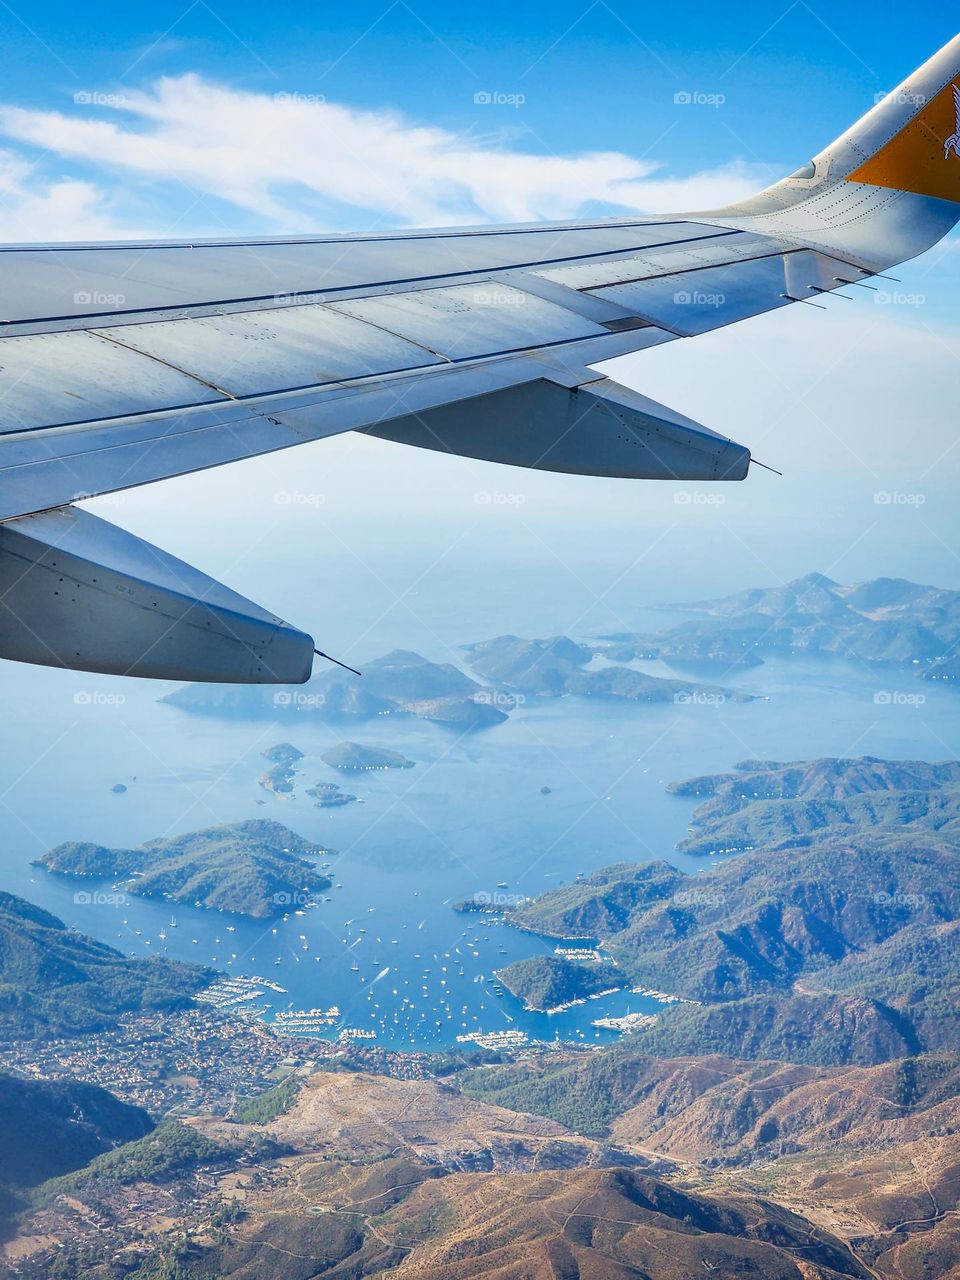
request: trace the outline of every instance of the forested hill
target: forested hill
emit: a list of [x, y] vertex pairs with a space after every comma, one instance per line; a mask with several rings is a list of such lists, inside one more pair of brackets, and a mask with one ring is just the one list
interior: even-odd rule
[[202, 967], [163, 959], [137, 959], [125, 957], [115, 949], [69, 929], [60, 919], [9, 893], [0, 893], [0, 1035], [5, 1039], [72, 1034], [112, 1025], [124, 1012], [186, 1007], [192, 994], [211, 980], [212, 972]]

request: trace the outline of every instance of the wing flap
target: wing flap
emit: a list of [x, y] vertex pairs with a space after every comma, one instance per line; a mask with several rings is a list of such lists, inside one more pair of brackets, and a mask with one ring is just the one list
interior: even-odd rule
[[123, 325], [93, 331], [118, 346], [139, 352], [156, 362], [174, 366], [238, 399], [440, 364], [442, 359], [422, 345], [320, 304], [304, 304], [251, 312]]
[[573, 341], [605, 334], [602, 326], [580, 314], [523, 289], [521, 276], [514, 284], [489, 280], [437, 289], [412, 290], [331, 304], [331, 310], [362, 320], [427, 347], [452, 361]]
[[537, 350], [608, 336], [608, 328], [585, 313], [595, 311], [619, 318], [630, 314], [623, 307], [554, 285], [554, 292], [572, 305], [537, 295], [538, 281], [530, 292], [514, 282], [486, 279], [467, 285], [375, 295], [341, 304], [308, 303], [215, 315], [196, 315], [90, 328], [4, 336], [0, 341], [0, 442], [10, 433], [76, 425], [207, 404], [223, 404], [354, 382], [529, 350]]
[[496, 390], [546, 378], [568, 388], [599, 379], [588, 363], [671, 340], [668, 332], [649, 326], [640, 330], [558, 347], [546, 353], [533, 353], [462, 365], [444, 364], [428, 371], [377, 378], [360, 384], [313, 388], [252, 401], [225, 401], [184, 410], [56, 429], [0, 434], [0, 520], [310, 442], [344, 432], [381, 424], [480, 397]]
[[0, 435], [105, 418], [213, 402], [224, 398], [219, 392], [186, 373], [104, 341], [88, 331], [4, 337], [0, 342]]
[[[542, 380], [570, 388], [599, 380], [584, 365], [682, 336], [699, 334], [830, 290], [920, 252], [956, 222], [960, 206], [960, 144], [943, 130], [957, 124], [953, 86], [960, 71], [960, 37], [952, 42], [807, 167], [741, 205], [683, 217], [237, 242], [12, 247], [0, 249], [0, 324], [0, 520], [31, 511], [354, 429], [374, 428]], [[470, 411], [481, 450], [491, 447], [478, 407]], [[507, 439], [503, 448], [518, 457], [540, 457]]]

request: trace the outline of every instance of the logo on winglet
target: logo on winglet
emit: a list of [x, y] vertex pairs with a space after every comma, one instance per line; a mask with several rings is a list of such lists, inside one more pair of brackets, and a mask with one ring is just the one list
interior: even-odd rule
[[956, 125], [954, 133], [945, 141], [944, 159], [948, 159], [952, 152], [960, 159], [960, 88], [954, 83], [953, 92]]
[[960, 166], [954, 161], [960, 159], [960, 80], [948, 82], [917, 112], [913, 114], [891, 138], [846, 177], [846, 181], [907, 192], [960, 204]]

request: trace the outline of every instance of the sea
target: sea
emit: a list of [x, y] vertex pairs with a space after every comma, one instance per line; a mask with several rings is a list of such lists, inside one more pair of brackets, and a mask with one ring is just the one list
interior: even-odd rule
[[[295, 1010], [337, 1010], [315, 1033], [332, 1039], [346, 1032], [391, 1049], [441, 1051], [476, 1043], [462, 1038], [504, 1032], [545, 1042], [609, 1043], [620, 1035], [596, 1020], [670, 1011], [650, 996], [623, 990], [552, 1014], [528, 1012], [495, 978], [506, 964], [565, 945], [513, 928], [494, 915], [457, 913], [453, 905], [471, 899], [509, 904], [569, 883], [613, 862], [665, 859], [694, 876], [710, 876], [717, 859], [686, 857], [675, 849], [690, 827], [695, 801], [667, 793], [671, 781], [727, 770], [743, 759], [790, 760], [829, 755], [947, 759], [960, 750], [959, 691], [917, 680], [909, 671], [872, 670], [847, 662], [798, 657], [771, 659], [755, 669], [723, 676], [722, 684], [754, 694], [756, 700], [653, 705], [569, 697], [525, 701], [498, 727], [467, 735], [429, 723], [391, 717], [348, 728], [324, 724], [305, 711], [257, 721], [187, 713], [159, 700], [171, 686], [8, 665], [4, 667], [0, 887], [49, 909], [70, 926], [134, 956], [166, 955], [271, 984], [244, 1006], [280, 1026]], [[111, 884], [54, 877], [32, 863], [50, 847], [68, 839], [123, 847], [212, 825], [262, 817], [280, 821], [330, 853], [331, 888], [315, 906], [292, 902], [285, 918], [264, 921], [119, 893]], [[321, 755], [344, 737], [401, 752], [414, 767], [343, 776], [322, 763]], [[303, 751], [292, 798], [260, 787], [264, 751], [283, 740]], [[305, 792], [318, 782], [336, 782], [359, 799], [344, 808], [320, 809]], [[421, 632], [405, 645], [449, 662], [455, 628], [449, 622], [442, 646]], [[675, 618], [652, 607], [633, 612], [633, 626], [653, 630]], [[405, 644], [401, 618], [382, 649]], [[651, 674], [677, 675], [659, 663], [644, 663]], [[480, 639], [474, 624], [461, 642]]]

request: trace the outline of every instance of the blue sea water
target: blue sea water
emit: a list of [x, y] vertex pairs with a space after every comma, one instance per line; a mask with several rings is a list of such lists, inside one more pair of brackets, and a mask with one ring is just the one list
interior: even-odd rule
[[[451, 909], [453, 903], [480, 894], [534, 895], [616, 861], [666, 858], [692, 874], [709, 874], [713, 861], [679, 856], [673, 847], [688, 829], [694, 802], [666, 794], [670, 781], [729, 769], [741, 758], [798, 759], [828, 754], [947, 759], [960, 749], [957, 691], [916, 681], [907, 673], [872, 672], [855, 665], [799, 658], [773, 661], [724, 681], [761, 696], [749, 703], [640, 705], [575, 698], [527, 702], [499, 727], [466, 736], [419, 721], [385, 719], [339, 731], [302, 714], [265, 722], [197, 716], [157, 701], [164, 687], [29, 668], [6, 669], [4, 735], [0, 887], [41, 904], [75, 927], [134, 955], [162, 954], [213, 965], [233, 974], [262, 974], [286, 989], [268, 996], [267, 1018], [284, 1009], [339, 1006], [342, 1026], [375, 1029], [380, 1044], [397, 1048], [445, 1049], [467, 1032], [519, 1029], [536, 1038], [606, 1042], [617, 1034], [592, 1027], [598, 1017], [660, 1010], [651, 999], [622, 992], [550, 1016], [526, 1012], [510, 994], [497, 995], [494, 971], [522, 957], [552, 951], [555, 943]], [[151, 838], [254, 817], [271, 817], [333, 850], [329, 899], [304, 913], [268, 923], [132, 897], [113, 902], [109, 888], [51, 876], [30, 863], [52, 845], [71, 838], [127, 847]], [[402, 751], [416, 768], [344, 777], [321, 763], [320, 755], [344, 736]], [[270, 794], [258, 786], [264, 748], [288, 740], [304, 752], [293, 799]], [[304, 791], [318, 781], [338, 782], [363, 801], [337, 810], [318, 809]]]

